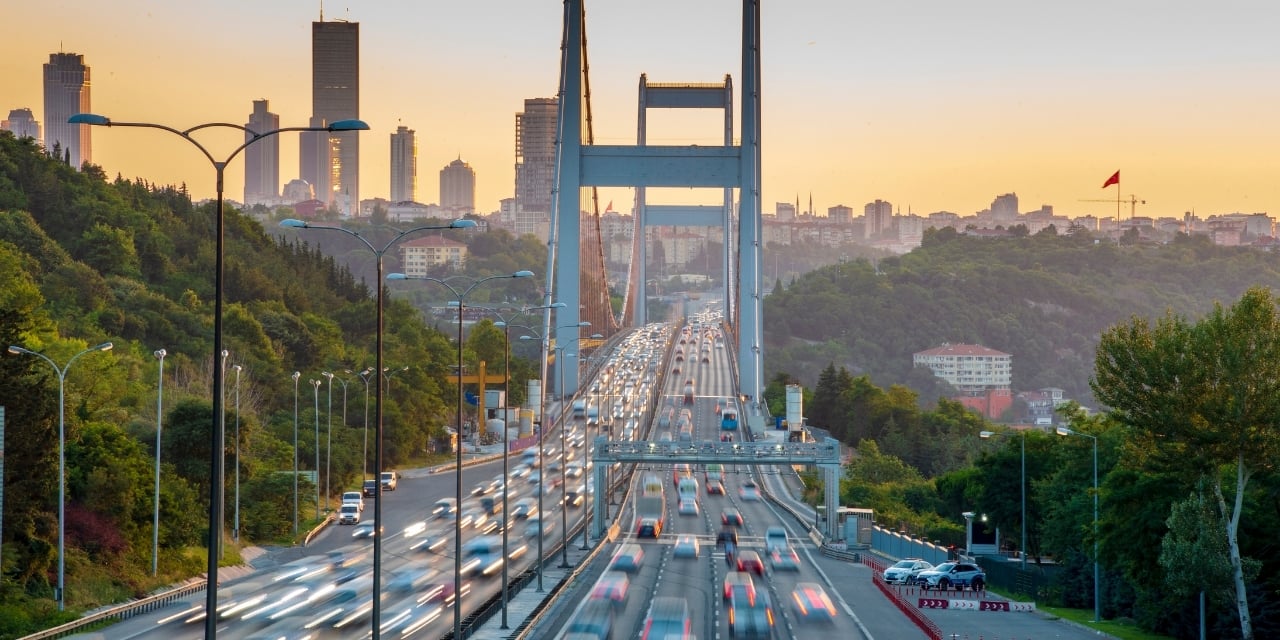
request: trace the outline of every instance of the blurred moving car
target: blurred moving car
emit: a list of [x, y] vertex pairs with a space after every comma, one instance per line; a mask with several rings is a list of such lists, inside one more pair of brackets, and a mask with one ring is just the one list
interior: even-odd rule
[[885, 569], [882, 576], [885, 582], [892, 584], [912, 584], [917, 580], [920, 573], [934, 568], [932, 564], [922, 559], [916, 558], [906, 558]]
[[641, 636], [642, 640], [670, 640], [679, 639], [683, 640], [692, 638], [690, 610], [686, 599], [673, 597], [655, 597], [645, 620], [644, 628]]
[[638, 571], [643, 561], [644, 555], [642, 547], [637, 544], [629, 543], [621, 546], [610, 562], [609, 569], [614, 570], [625, 571], [631, 573]]
[[771, 551], [776, 547], [785, 547], [789, 546], [785, 529], [779, 526], [771, 526], [766, 530], [765, 541], [766, 551]]
[[784, 548], [776, 548], [769, 554], [771, 567], [775, 570], [779, 570], [798, 571], [800, 567], [800, 560], [796, 551], [789, 546]]
[[761, 498], [760, 490], [754, 481], [749, 480], [740, 488], [739, 493], [740, 499], [749, 502], [759, 501]]
[[756, 588], [753, 578], [750, 573], [731, 571], [726, 574], [723, 583], [723, 599], [726, 601], [730, 600], [735, 592], [749, 593], [754, 595]]
[[570, 622], [566, 630], [565, 639], [582, 637], [595, 638], [603, 640], [611, 637], [614, 618], [613, 606], [606, 600], [588, 600]]
[[750, 571], [763, 577], [765, 569], [764, 564], [758, 553], [752, 550], [742, 550], [737, 552], [737, 570], [741, 572]]
[[673, 548], [673, 556], [676, 558], [697, 558], [699, 554], [699, 544], [696, 537], [692, 535], [679, 535]]
[[678, 506], [678, 514], [682, 516], [687, 515], [697, 516], [699, 513], [697, 502], [693, 500], [689, 500], [680, 500]]
[[725, 526], [733, 526], [738, 527], [743, 526], [744, 522], [743, 516], [741, 514], [737, 509], [729, 508], [722, 510], [721, 514], [722, 524]]
[[770, 639], [774, 637], [775, 616], [767, 592], [760, 591], [749, 595], [732, 594], [727, 612], [730, 636], [746, 640]]
[[605, 600], [616, 606], [624, 606], [629, 588], [629, 578], [625, 572], [617, 571], [606, 571], [596, 583], [589, 596], [589, 600]]
[[356, 527], [352, 534], [352, 538], [370, 538], [383, 532], [381, 531], [375, 531], [375, 525], [373, 520], [365, 520], [356, 525]]
[[792, 593], [792, 604], [798, 620], [802, 622], [822, 621], [827, 622], [833, 621], [836, 615], [836, 610], [832, 601], [820, 584], [809, 582], [799, 582]]

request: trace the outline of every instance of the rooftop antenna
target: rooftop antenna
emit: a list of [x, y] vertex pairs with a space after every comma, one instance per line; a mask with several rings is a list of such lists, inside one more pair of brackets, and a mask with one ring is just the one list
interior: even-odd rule
[[323, 0], [320, 0], [320, 12], [319, 21], [323, 23]]

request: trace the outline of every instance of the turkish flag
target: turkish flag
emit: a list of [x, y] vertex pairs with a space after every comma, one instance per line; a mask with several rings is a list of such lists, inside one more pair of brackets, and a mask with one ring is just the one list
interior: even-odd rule
[[1115, 184], [1118, 185], [1120, 180], [1120, 172], [1117, 170], [1113, 175], [1106, 180], [1102, 186], [1104, 189], [1111, 185]]

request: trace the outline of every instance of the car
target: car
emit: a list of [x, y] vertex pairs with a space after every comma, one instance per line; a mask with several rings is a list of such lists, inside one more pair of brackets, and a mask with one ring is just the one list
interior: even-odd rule
[[731, 594], [727, 615], [730, 636], [744, 640], [771, 639], [774, 635], [775, 616], [767, 591], [760, 591], [750, 595]]
[[377, 480], [364, 480], [362, 488], [363, 497], [376, 497], [378, 494], [378, 490], [379, 484]]
[[679, 535], [673, 548], [673, 557], [678, 558], [697, 558], [699, 554], [699, 544], [696, 537], [692, 535]]
[[433, 506], [431, 513], [433, 518], [453, 519], [457, 514], [457, 501], [453, 498], [441, 498]]
[[801, 582], [796, 584], [792, 594], [792, 606], [799, 622], [832, 622], [837, 614], [834, 604], [820, 584], [809, 582]]
[[356, 505], [359, 511], [364, 511], [364, 502], [363, 497], [360, 491], [349, 491], [342, 494], [342, 505], [352, 504]]
[[588, 600], [603, 600], [619, 607], [625, 605], [630, 582], [627, 573], [619, 571], [606, 571], [593, 587]]
[[637, 538], [658, 538], [661, 534], [663, 525], [662, 521], [657, 518], [642, 518], [637, 529]]
[[750, 571], [763, 577], [765, 569], [764, 564], [758, 553], [752, 550], [742, 550], [737, 552], [736, 558], [737, 571]]
[[776, 547], [769, 553], [770, 561], [770, 566], [775, 570], [779, 570], [798, 571], [800, 567], [800, 560], [796, 551], [790, 547]]
[[567, 487], [564, 498], [566, 504], [571, 507], [581, 507], [585, 501], [586, 489], [581, 483]]
[[738, 527], [743, 526], [744, 522], [742, 515], [737, 509], [731, 508], [722, 510], [721, 514], [722, 524], [725, 526], [731, 526]]
[[708, 495], [724, 495], [725, 491], [722, 483], [717, 481], [706, 482], [706, 491]]
[[915, 582], [922, 571], [933, 569], [933, 565], [925, 560], [917, 558], [906, 558], [885, 569], [882, 576], [885, 582], [891, 584], [911, 584]]
[[343, 504], [340, 508], [338, 518], [338, 524], [342, 525], [351, 524], [353, 525], [359, 523], [360, 510], [355, 504]]
[[723, 599], [727, 601], [731, 600], [735, 592], [742, 593], [750, 593], [753, 597], [756, 590], [756, 586], [753, 578], [750, 573], [744, 572], [731, 571], [726, 574], [723, 583]]
[[439, 553], [444, 550], [446, 546], [451, 540], [452, 536], [445, 532], [432, 530], [424, 530], [417, 536], [411, 544], [410, 549], [416, 551], [420, 551], [430, 553]]
[[726, 433], [721, 433], [720, 438], [720, 442], [734, 442], [734, 437], [732, 433]]
[[371, 538], [378, 534], [382, 533], [382, 531], [375, 531], [375, 525], [373, 520], [365, 520], [356, 525], [356, 527], [352, 534], [352, 538]]
[[771, 526], [766, 530], [765, 539], [766, 552], [770, 552], [776, 547], [785, 548], [789, 546], [785, 529], [779, 526]]
[[692, 625], [688, 602], [684, 598], [668, 597], [655, 597], [645, 620], [643, 631], [641, 636], [642, 640], [668, 640], [679, 639], [684, 640], [692, 638], [691, 629]]
[[729, 527], [725, 527], [718, 533], [716, 543], [717, 547], [727, 543], [732, 543], [735, 547], [738, 546], [738, 534], [736, 530]]
[[[483, 577], [494, 577], [501, 569], [507, 558], [503, 553], [502, 539], [498, 536], [482, 535], [470, 539], [462, 546], [463, 564], [460, 570], [463, 575]], [[515, 558], [516, 554], [511, 550], [511, 558]]]
[[961, 562], [945, 562], [929, 570], [921, 571], [917, 576], [917, 580], [925, 590], [933, 589], [970, 588], [979, 591], [985, 588], [986, 575], [980, 567], [973, 563]]
[[555, 531], [556, 523], [554, 519], [545, 521], [538, 514], [528, 517], [525, 529], [525, 536], [531, 538], [537, 537], [540, 533], [546, 535]]
[[694, 500], [680, 500], [678, 504], [678, 514], [682, 516], [687, 515], [697, 516], [699, 513], [697, 502]]
[[599, 600], [588, 600], [576, 616], [569, 623], [563, 636], [565, 640], [581, 638], [589, 638], [595, 640], [611, 638], [614, 618], [614, 607], [610, 602]]
[[752, 483], [740, 487], [739, 496], [742, 501], [747, 502], [758, 502], [761, 498], [759, 487]]
[[527, 519], [538, 514], [538, 510], [537, 501], [531, 498], [522, 498], [516, 502], [511, 511], [511, 517], [518, 519]]
[[644, 552], [640, 545], [632, 543], [628, 543], [621, 546], [610, 561], [609, 569], [631, 573], [637, 572], [643, 562]]
[[380, 474], [383, 490], [388, 491], [395, 491], [397, 487], [399, 475], [396, 471], [385, 471]]

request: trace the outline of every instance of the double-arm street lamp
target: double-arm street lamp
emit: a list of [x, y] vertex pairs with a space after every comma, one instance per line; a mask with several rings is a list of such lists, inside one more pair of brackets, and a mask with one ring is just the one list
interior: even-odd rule
[[[383, 373], [384, 297], [383, 269], [385, 253], [409, 235], [422, 231], [471, 228], [477, 226], [474, 220], [462, 219], [456, 220], [447, 225], [421, 226], [402, 231], [395, 229], [393, 237], [380, 248], [376, 247], [362, 233], [340, 227], [323, 225], [314, 225], [298, 219], [287, 219], [280, 222], [281, 227], [290, 228], [326, 230], [343, 233], [355, 238], [365, 245], [375, 256], [376, 268], [376, 351], [374, 371]], [[374, 516], [374, 532], [382, 532], [382, 489], [381, 474], [383, 463], [383, 375], [377, 375], [375, 387], [375, 465], [374, 478], [378, 481], [375, 485]], [[371, 634], [372, 640], [380, 639], [382, 535], [373, 535], [373, 548]]]
[[[1021, 443], [1021, 481], [1020, 485], [1021, 491], [1021, 544], [1020, 548], [1021, 564], [1021, 569], [1026, 570], [1027, 540], [1027, 530], [1028, 524], [1026, 506], [1026, 439], [1025, 432], [1020, 431]], [[988, 431], [980, 431], [980, 437], [986, 439], [998, 435], [996, 432]]]
[[[211, 163], [215, 171], [216, 185], [214, 327], [213, 354], [221, 354], [223, 350], [223, 337], [222, 324], [224, 293], [223, 287], [225, 252], [224, 174], [227, 166], [241, 151], [260, 140], [288, 132], [343, 132], [369, 130], [368, 123], [355, 119], [338, 120], [323, 127], [290, 127], [261, 132], [255, 131], [245, 126], [231, 123], [205, 123], [183, 130], [155, 123], [135, 122], [114, 122], [103, 115], [79, 112], [68, 119], [69, 124], [115, 127], [135, 127], [162, 130], [176, 135], [196, 147]], [[222, 404], [224, 381], [223, 370], [215, 366], [212, 393], [214, 401], [214, 412], [210, 437], [210, 457], [211, 465], [208, 562], [206, 598], [205, 635], [208, 639], [216, 636], [217, 615], [212, 615], [217, 606], [218, 568], [223, 498], [224, 459], [222, 421], [224, 408]], [[242, 131], [246, 139], [222, 160], [216, 159], [204, 145], [191, 135], [202, 130], [227, 128]]]
[[15, 345], [8, 346], [9, 353], [35, 356], [45, 361], [54, 369], [59, 381], [59, 486], [58, 529], [58, 583], [56, 600], [60, 611], [65, 608], [65, 548], [64, 544], [65, 534], [65, 381], [67, 372], [72, 363], [83, 355], [94, 352], [111, 350], [113, 345], [110, 341], [83, 350], [72, 356], [62, 368], [46, 355]]
[[1090, 438], [1093, 442], [1093, 522], [1092, 526], [1094, 538], [1094, 608], [1095, 615], [1094, 622], [1100, 622], [1100, 564], [1098, 556], [1098, 496], [1099, 492], [1098, 479], [1098, 441], [1096, 436], [1073, 430], [1067, 427], [1056, 427], [1056, 433], [1061, 436], [1068, 436], [1073, 435]]
[[[513, 273], [486, 277], [476, 280], [466, 288], [461, 290], [451, 285], [443, 279], [421, 276], [408, 276], [402, 273], [388, 274], [387, 280], [420, 280], [434, 282], [443, 286], [452, 294], [457, 304], [458, 317], [457, 334], [457, 377], [458, 385], [457, 408], [456, 480], [455, 500], [459, 508], [462, 504], [463, 439], [462, 441], [464, 396], [463, 373], [463, 320], [466, 297], [479, 286], [486, 282], [499, 279], [530, 278], [534, 275], [532, 271], [522, 270]], [[454, 564], [454, 582], [455, 594], [460, 594], [462, 585], [461, 572], [462, 517], [455, 517]], [[453, 638], [462, 638], [461, 623], [461, 597], [455, 596], [453, 604], [454, 622]], [[484, 393], [482, 380], [480, 394]], [[504, 511], [504, 529], [507, 515]], [[509, 480], [504, 475], [504, 484]], [[480, 415], [478, 421], [484, 418]]]

